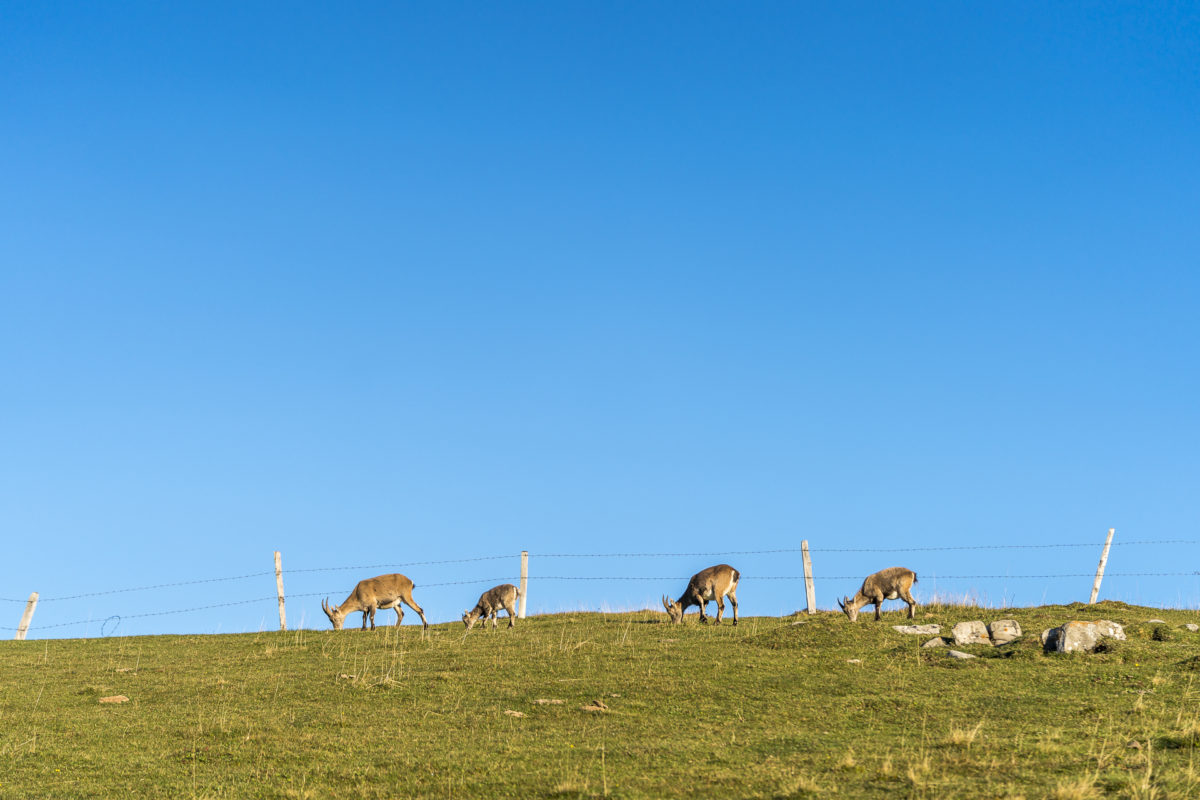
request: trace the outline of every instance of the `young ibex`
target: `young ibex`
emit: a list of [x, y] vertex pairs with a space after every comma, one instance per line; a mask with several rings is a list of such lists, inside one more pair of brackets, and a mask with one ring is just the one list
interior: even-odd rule
[[884, 599], [901, 599], [908, 604], [908, 615], [910, 619], [915, 617], [916, 602], [911, 595], [911, 587], [917, 580], [916, 572], [903, 567], [892, 567], [880, 571], [867, 577], [853, 599], [846, 597], [838, 603], [852, 622], [856, 622], [860, 608], [871, 603], [875, 605], [875, 621], [881, 620], [880, 607]]
[[508, 627], [513, 628], [516, 609], [516, 604], [519, 593], [517, 587], [511, 584], [502, 584], [482, 593], [474, 609], [464, 611], [462, 618], [467, 630], [471, 630], [480, 618], [491, 620], [493, 630], [498, 626], [498, 611], [503, 610], [507, 611], [509, 620]]
[[360, 581], [346, 600], [339, 606], [330, 606], [327, 598], [322, 601], [322, 607], [336, 630], [342, 630], [345, 617], [351, 613], [361, 611], [363, 615], [362, 629], [366, 630], [369, 616], [371, 630], [375, 629], [374, 617], [377, 609], [393, 608], [397, 614], [396, 627], [401, 624], [404, 614], [400, 605], [401, 601], [418, 613], [422, 620], [424, 629], [428, 629], [428, 623], [421, 608], [415, 602], [412, 595], [414, 584], [408, 577], [398, 573], [378, 576]]
[[736, 589], [740, 574], [737, 570], [725, 563], [707, 568], [692, 577], [683, 595], [676, 601], [672, 602], [664, 594], [662, 602], [672, 622], [681, 624], [685, 610], [692, 605], [700, 606], [700, 623], [707, 623], [708, 619], [705, 612], [706, 603], [715, 600], [717, 604], [716, 624], [720, 624], [724, 608], [724, 596], [728, 595], [733, 607], [733, 624], [737, 626], [738, 608]]

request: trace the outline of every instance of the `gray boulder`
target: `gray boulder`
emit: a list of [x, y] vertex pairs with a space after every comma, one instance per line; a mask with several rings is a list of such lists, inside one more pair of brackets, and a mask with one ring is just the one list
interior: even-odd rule
[[974, 659], [978, 657], [975, 655], [956, 650], [948, 650], [947, 655], [953, 658], [960, 659]]
[[940, 634], [941, 626], [936, 624], [928, 624], [924, 625], [896, 625], [892, 626], [894, 630], [904, 634], [925, 635], [936, 635]]
[[996, 645], [1000, 645], [1009, 643], [1017, 639], [1022, 635], [1022, 631], [1018, 622], [1012, 619], [996, 620], [988, 626], [988, 630], [992, 643]]
[[938, 636], [927, 641], [922, 644], [922, 648], [933, 648], [946, 646], [946, 642], [942, 637]]
[[1042, 635], [1044, 649], [1060, 652], [1093, 652], [1102, 639], [1109, 638], [1120, 640], [1126, 639], [1123, 627], [1117, 623], [1105, 619], [1093, 622], [1079, 621], [1069, 622], [1058, 628], [1045, 630]]
[[991, 644], [991, 640], [988, 634], [987, 626], [981, 621], [972, 621], [957, 623], [952, 630], [955, 645], [986, 644]]

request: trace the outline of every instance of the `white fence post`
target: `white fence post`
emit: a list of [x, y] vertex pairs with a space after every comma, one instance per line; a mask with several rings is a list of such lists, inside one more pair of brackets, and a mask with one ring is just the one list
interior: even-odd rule
[[1111, 527], [1108, 531], [1106, 541], [1101, 556], [1092, 589], [1089, 604], [1093, 604], [1097, 601], [1097, 597], [1099, 592], [1115, 529]]
[[808, 540], [802, 540], [802, 556], [806, 597], [806, 603], [807, 613], [811, 615], [816, 613], [815, 591], [812, 573], [812, 568]]
[[525, 619], [526, 615], [526, 607], [528, 576], [528, 551], [521, 551], [521, 568], [520, 577], [518, 618]]
[[15, 636], [15, 640], [25, 640], [27, 631], [29, 627], [38, 602], [39, 596], [38, 592], [33, 592], [29, 597], [21, 619]]
[[287, 631], [286, 622], [285, 602], [281, 560], [281, 551], [275, 551], [274, 556], [275, 572], [277, 588], [280, 626], [281, 631]]

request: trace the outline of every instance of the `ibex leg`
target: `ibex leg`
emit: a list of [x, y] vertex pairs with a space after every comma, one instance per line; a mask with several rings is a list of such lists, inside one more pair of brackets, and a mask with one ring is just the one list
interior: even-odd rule
[[738, 621], [738, 605], [736, 597], [736, 592], [730, 592], [728, 595], [732, 606], [733, 618], [733, 622], [732, 624], [736, 626]]
[[[422, 620], [423, 625], [423, 629], [427, 630], [429, 626], [425, 616], [421, 607], [417, 605], [411, 599], [404, 601], [407, 605], [415, 611], [416, 611]], [[396, 607], [400, 607], [398, 603]]]

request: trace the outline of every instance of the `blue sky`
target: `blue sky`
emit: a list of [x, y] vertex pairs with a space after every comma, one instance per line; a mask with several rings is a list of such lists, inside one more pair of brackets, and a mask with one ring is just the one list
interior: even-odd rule
[[[489, 584], [436, 585], [516, 576], [518, 551], [531, 550], [530, 611], [645, 607], [715, 560], [741, 568], [744, 614], [785, 614], [803, 605], [799, 576], [799, 554], [538, 560], [538, 553], [714, 553], [795, 549], [807, 537], [815, 552], [820, 606], [856, 589], [854, 577], [900, 562], [922, 575], [917, 597], [934, 592], [933, 576], [1090, 574], [1109, 526], [1121, 542], [1183, 540], [1178, 544], [1115, 546], [1102, 596], [1146, 604], [1200, 606], [1195, 574], [1125, 577], [1119, 573], [1192, 573], [1199, 549], [1200, 12], [1191, 7], [916, 4], [462, 4], [312, 7], [257, 3], [141, 4], [101, 7], [43, 3], [0, 8], [0, 518], [7, 553], [0, 568], [0, 625], [14, 627], [29, 591], [43, 593], [30, 637], [118, 634], [255, 630], [275, 625], [273, 601], [151, 617], [137, 615], [273, 596], [271, 551], [283, 551], [287, 573], [290, 621], [322, 626], [318, 594], [345, 595], [356, 580], [403, 564], [432, 620], [451, 620]], [[1090, 578], [938, 578], [937, 591], [1023, 605], [1086, 599]], [[980, 551], [921, 548], [1086, 542], [1095, 547]], [[107, 590], [244, 575], [252, 578], [108, 595]], [[539, 577], [671, 577], [669, 581], [535, 580]], [[496, 562], [412, 564], [507, 554]]]

